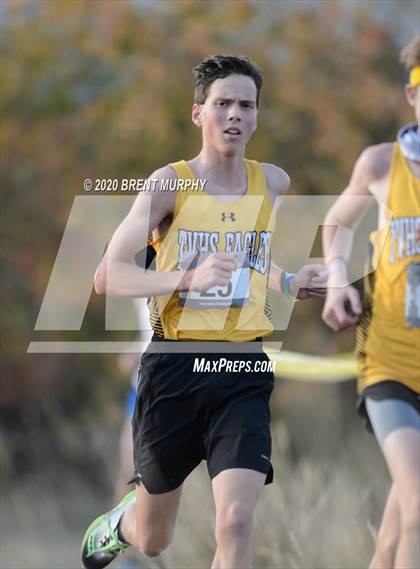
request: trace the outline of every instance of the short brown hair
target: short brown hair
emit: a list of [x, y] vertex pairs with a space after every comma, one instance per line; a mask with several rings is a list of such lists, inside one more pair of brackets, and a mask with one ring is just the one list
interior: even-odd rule
[[215, 80], [224, 78], [230, 75], [235, 74], [243, 75], [251, 77], [256, 85], [257, 93], [256, 103], [258, 107], [260, 92], [263, 84], [262, 71], [246, 57], [242, 57], [219, 55], [205, 57], [193, 70], [195, 83], [194, 101], [199, 104], [203, 104], [207, 97], [209, 88]]
[[400, 56], [400, 61], [406, 68], [409, 72], [413, 68], [420, 65], [420, 36], [417, 36], [401, 51]]

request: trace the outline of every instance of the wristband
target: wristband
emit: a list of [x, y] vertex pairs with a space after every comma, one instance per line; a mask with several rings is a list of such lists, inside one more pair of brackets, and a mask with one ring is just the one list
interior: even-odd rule
[[290, 294], [289, 285], [291, 281], [295, 278], [296, 274], [291, 273], [287, 273], [287, 272], [283, 270], [281, 276], [281, 292], [288, 298], [295, 301], [295, 297]]

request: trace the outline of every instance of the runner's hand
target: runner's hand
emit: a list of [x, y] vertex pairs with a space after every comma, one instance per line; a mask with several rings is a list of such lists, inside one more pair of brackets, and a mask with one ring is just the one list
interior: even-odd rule
[[290, 294], [300, 300], [304, 300], [310, 298], [321, 298], [325, 297], [328, 274], [326, 266], [322, 264], [312, 264], [308, 265], [304, 265], [297, 273], [294, 279], [289, 282], [289, 290]]
[[190, 290], [201, 292], [205, 292], [212, 287], [217, 285], [223, 287], [227, 286], [231, 282], [232, 272], [238, 267], [235, 259], [236, 255], [233, 253], [220, 253], [216, 254], [212, 253], [201, 263], [194, 269], [187, 272], [191, 273], [190, 286]]
[[322, 315], [324, 322], [333, 330], [337, 332], [355, 325], [359, 322], [362, 311], [362, 306], [359, 292], [353, 286], [350, 285], [339, 288], [329, 287], [327, 296]]

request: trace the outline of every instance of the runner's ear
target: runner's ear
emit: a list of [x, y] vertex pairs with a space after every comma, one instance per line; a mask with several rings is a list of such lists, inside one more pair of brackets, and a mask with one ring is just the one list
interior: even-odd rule
[[201, 107], [198, 103], [194, 103], [192, 109], [192, 121], [197, 127], [201, 128], [202, 124], [201, 115]]

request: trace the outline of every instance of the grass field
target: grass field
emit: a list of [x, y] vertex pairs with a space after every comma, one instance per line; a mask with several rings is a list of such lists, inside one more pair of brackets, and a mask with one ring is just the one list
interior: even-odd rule
[[[347, 440], [340, 450], [316, 458], [315, 453], [293, 457], [290, 435], [282, 421], [276, 420], [273, 425], [273, 462], [275, 470], [275, 482], [264, 489], [255, 517], [255, 567], [283, 569], [361, 569], [367, 567], [373, 548], [375, 530], [382, 510], [389, 481], [385, 466], [373, 438], [361, 430]], [[83, 480], [74, 472], [62, 473], [56, 478], [50, 464], [44, 470], [17, 482], [9, 488], [2, 486], [1, 505], [1, 548], [0, 565], [2, 569], [77, 569], [81, 567], [79, 553], [81, 536], [93, 517], [109, 506], [109, 497]], [[173, 544], [159, 559], [138, 558], [133, 565], [128, 557], [122, 559], [115, 567], [125, 567], [197, 569], [209, 567], [214, 549], [213, 527], [214, 515], [211, 491], [206, 469], [203, 463], [186, 482]], [[110, 488], [114, 469], [111, 460], [109, 470], [100, 474], [108, 479]]]

